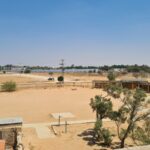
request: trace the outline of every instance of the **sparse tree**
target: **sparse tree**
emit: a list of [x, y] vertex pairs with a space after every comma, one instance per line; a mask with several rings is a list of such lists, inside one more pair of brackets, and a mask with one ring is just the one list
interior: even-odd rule
[[94, 133], [94, 138], [99, 141], [104, 141], [104, 144], [108, 146], [111, 144], [112, 140], [112, 136], [109, 130], [102, 127], [103, 123], [102, 121], [103, 119], [108, 117], [110, 112], [112, 111], [112, 102], [108, 98], [100, 96], [95, 96], [95, 98], [92, 98], [91, 101], [90, 106], [92, 107], [93, 111], [96, 111], [96, 118], [97, 120], [95, 124], [94, 131], [95, 135]]
[[[114, 120], [117, 126], [117, 130], [118, 136], [121, 142], [120, 148], [121, 147], [122, 149], [125, 145], [125, 141], [130, 134], [135, 128], [135, 127], [139, 121], [144, 120], [146, 119], [149, 114], [150, 116], [150, 111], [143, 112], [141, 111], [140, 113], [141, 108], [144, 109], [144, 107], [147, 103], [148, 102], [146, 99], [146, 95], [144, 91], [140, 89], [136, 89], [135, 91], [131, 91], [126, 89], [127, 90], [123, 90], [120, 94], [122, 94], [122, 96], [120, 96], [120, 100], [121, 100], [123, 104], [122, 105], [118, 110], [119, 111], [113, 111], [111, 112], [109, 117], [113, 120]], [[128, 126], [126, 128], [122, 128], [122, 125], [125, 124]]]

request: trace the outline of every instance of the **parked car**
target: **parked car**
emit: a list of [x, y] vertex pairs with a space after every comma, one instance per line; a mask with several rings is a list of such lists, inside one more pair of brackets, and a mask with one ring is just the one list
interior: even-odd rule
[[54, 81], [54, 78], [53, 77], [49, 77], [48, 80], [50, 81]]

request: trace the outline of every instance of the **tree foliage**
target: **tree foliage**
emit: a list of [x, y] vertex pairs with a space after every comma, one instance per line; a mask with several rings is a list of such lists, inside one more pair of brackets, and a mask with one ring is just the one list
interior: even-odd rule
[[[137, 127], [137, 122], [142, 121], [140, 120], [145, 120], [148, 115], [150, 115], [150, 111], [145, 111], [147, 112], [141, 111], [139, 110], [144, 109], [145, 104], [147, 103], [146, 99], [146, 95], [144, 91], [140, 89], [136, 89], [135, 91], [131, 91], [126, 89], [127, 90], [122, 90], [122, 99], [120, 96], [120, 100], [121, 100], [123, 104], [122, 105], [118, 110], [119, 111], [114, 111], [110, 114], [110, 118], [115, 121], [117, 128], [117, 130], [118, 136], [121, 142], [121, 148], [123, 148], [125, 144], [125, 141], [128, 136], [130, 136], [130, 134], [135, 128], [136, 125]], [[127, 124], [127, 127], [125, 128], [122, 127], [123, 124]]]
[[[149, 100], [147, 100], [147, 96], [145, 92], [141, 89], [132, 90], [124, 89], [119, 85], [114, 84], [110, 84], [107, 88], [106, 92], [107, 91], [108, 95], [105, 97], [101, 96], [95, 96], [95, 98], [92, 98], [91, 101], [90, 105], [92, 108], [96, 113], [97, 121], [95, 125], [95, 129], [96, 137], [100, 140], [106, 141], [105, 140], [105, 139], [109, 141], [112, 137], [110, 131], [104, 130], [105, 128], [102, 127], [103, 119], [108, 117], [113, 121], [115, 122], [117, 129], [117, 133], [118, 137], [120, 140], [120, 146], [122, 149], [125, 145], [127, 137], [134, 137], [134, 139], [140, 141], [144, 143], [149, 144], [150, 140], [150, 120], [148, 123], [148, 116], [150, 116], [150, 110], [145, 108], [149, 105]], [[117, 99], [121, 101], [121, 105], [117, 110], [113, 110], [112, 107], [111, 97]], [[144, 126], [140, 127], [139, 122], [143, 121], [145, 122]], [[107, 96], [108, 96], [110, 97], [108, 99]], [[106, 138], [108, 135], [108, 139]], [[107, 136], [105, 137], [104, 134]]]
[[92, 107], [93, 111], [96, 111], [96, 116], [97, 120], [101, 120], [107, 117], [108, 117], [109, 114], [112, 110], [112, 103], [109, 98], [107, 98], [100, 96], [95, 96], [95, 98], [92, 98], [91, 101], [90, 106]]
[[63, 82], [64, 81], [64, 77], [63, 76], [59, 76], [58, 79], [59, 82]]
[[95, 124], [94, 131], [95, 135], [94, 133], [94, 138], [99, 141], [103, 141], [105, 145], [110, 146], [110, 145], [112, 141], [112, 136], [109, 130], [102, 127], [103, 123], [103, 119], [108, 117], [110, 112], [112, 111], [112, 101], [111, 103], [110, 99], [100, 96], [95, 96], [95, 98], [92, 98], [91, 101], [90, 106], [92, 107], [93, 111], [96, 111], [96, 116], [97, 120]]
[[148, 117], [145, 121], [143, 125], [142, 126], [142, 127], [139, 126], [135, 127], [132, 137], [134, 141], [142, 142], [142, 144], [147, 145], [149, 145], [150, 143], [150, 118]]

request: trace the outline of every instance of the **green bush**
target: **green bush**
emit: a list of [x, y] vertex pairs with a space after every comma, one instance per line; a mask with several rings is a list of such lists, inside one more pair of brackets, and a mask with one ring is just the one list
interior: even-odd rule
[[64, 81], [64, 77], [63, 76], [59, 76], [58, 79], [59, 82], [63, 82]]
[[150, 118], [147, 118], [147, 121], [146, 119], [142, 127], [136, 127], [135, 131], [134, 129], [133, 137], [131, 137], [135, 140], [140, 141], [145, 145], [149, 145], [150, 143]]
[[9, 92], [15, 91], [16, 89], [16, 84], [17, 83], [11, 81], [3, 83], [3, 85], [1, 87], [2, 91]]
[[53, 72], [51, 72], [47, 73], [51, 76], [53, 75]]
[[110, 73], [109, 71], [107, 77], [109, 81], [115, 81], [116, 77], [116, 74], [114, 72], [110, 71]]
[[31, 73], [31, 70], [29, 69], [25, 69], [24, 73]]
[[94, 139], [101, 142], [102, 140], [103, 142], [106, 146], [110, 146], [112, 142], [112, 136], [113, 136], [109, 130], [104, 128], [102, 128], [102, 121], [101, 120], [97, 120], [96, 124], [95, 122], [94, 133]]

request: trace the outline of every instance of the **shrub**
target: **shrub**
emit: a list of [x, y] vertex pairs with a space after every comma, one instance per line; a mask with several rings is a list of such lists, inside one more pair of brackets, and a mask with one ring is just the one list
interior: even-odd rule
[[110, 146], [112, 142], [112, 135], [108, 129], [103, 129], [102, 131], [104, 143], [105, 145]]
[[51, 72], [47, 73], [51, 76], [53, 75], [53, 72]]
[[59, 76], [58, 79], [59, 82], [63, 82], [64, 81], [64, 77], [63, 76]]
[[132, 76], [136, 78], [139, 78], [140, 76], [140, 74], [136, 72], [131, 74], [133, 75]]
[[110, 71], [110, 73], [109, 71], [107, 77], [109, 81], [115, 81], [116, 77], [116, 74], [114, 72]]
[[24, 73], [31, 73], [31, 70], [29, 69], [25, 69]]
[[145, 121], [145, 122], [142, 127], [143, 128], [139, 127], [136, 127], [136, 128], [133, 133], [133, 137], [131, 137], [135, 140], [140, 141], [145, 145], [149, 145], [150, 143], [150, 118], [147, 118]]
[[3, 83], [3, 85], [1, 87], [2, 91], [11, 92], [16, 90], [16, 83], [14, 82], [11, 81]]
[[102, 121], [101, 120], [97, 120], [96, 124], [95, 122], [94, 133], [94, 139], [101, 142], [102, 140], [106, 146], [110, 146], [112, 141], [112, 135], [110, 131], [108, 129], [102, 128]]

